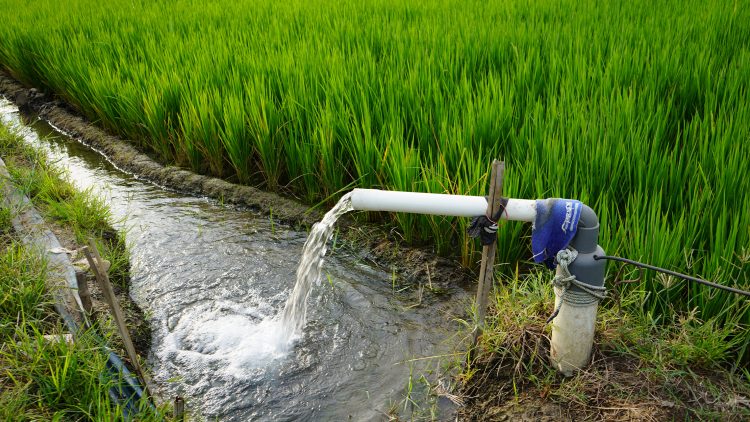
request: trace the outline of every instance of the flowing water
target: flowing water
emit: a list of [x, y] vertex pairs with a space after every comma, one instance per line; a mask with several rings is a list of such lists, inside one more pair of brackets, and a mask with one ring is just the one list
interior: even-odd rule
[[351, 192], [342, 197], [336, 205], [325, 214], [324, 218], [313, 226], [304, 245], [296, 275], [296, 282], [283, 311], [281, 320], [282, 326], [282, 332], [285, 336], [284, 340], [288, 343], [292, 341], [297, 333], [301, 332], [306, 322], [307, 308], [306, 303], [314, 284], [320, 281], [321, 271], [328, 243], [333, 233], [334, 226], [339, 217], [352, 210]]
[[[12, 104], [0, 99], [0, 119], [21, 128], [26, 140], [67, 169], [79, 189], [93, 189], [110, 206], [117, 228], [126, 231], [131, 253], [132, 297], [148, 316], [154, 334], [148, 361], [161, 396], [170, 401], [177, 393], [186, 397], [188, 407], [213, 420], [381, 420], [395, 407], [406, 416], [417, 407], [404, 404], [406, 393], [425, 409], [426, 405], [419, 401], [419, 378], [437, 379], [437, 359], [427, 358], [455, 351], [456, 316], [463, 317], [470, 295], [458, 287], [427, 306], [417, 306], [416, 298], [394, 286], [390, 271], [371, 265], [364, 255], [335, 247], [321, 267], [336, 214], [346, 210], [346, 202], [311, 232], [317, 246], [299, 262], [307, 234], [274, 223], [266, 217], [250, 211], [226, 207], [206, 199], [167, 191], [116, 169], [102, 157], [38, 120], [26, 127]], [[439, 401], [438, 411], [449, 409], [444, 400]], [[302, 274], [294, 288], [295, 268]]]

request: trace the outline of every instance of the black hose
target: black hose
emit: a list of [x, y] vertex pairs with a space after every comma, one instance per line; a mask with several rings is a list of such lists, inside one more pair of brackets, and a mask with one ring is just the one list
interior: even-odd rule
[[613, 256], [600, 256], [594, 255], [593, 260], [601, 260], [601, 259], [617, 261], [643, 268], [648, 269], [678, 277], [686, 280], [691, 281], [711, 287], [723, 290], [748, 297], [750, 297], [750, 292], [743, 290], [719, 284], [698, 278], [676, 272], [655, 266], [624, 258]]

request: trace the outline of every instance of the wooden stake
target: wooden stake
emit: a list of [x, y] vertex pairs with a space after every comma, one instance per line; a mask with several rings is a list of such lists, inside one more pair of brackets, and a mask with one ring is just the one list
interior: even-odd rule
[[149, 399], [151, 395], [148, 387], [150, 380], [146, 375], [141, 366], [127, 327], [124, 315], [119, 305], [106, 271], [102, 270], [102, 260], [94, 242], [91, 238], [89, 241], [89, 247], [82, 248], [91, 268], [95, 275], [98, 284], [106, 301], [109, 306], [115, 321], [117, 327], [124, 344], [126, 352], [136, 372], [143, 382], [143, 389]]
[[181, 396], [176, 396], [174, 402], [174, 419], [178, 421], [185, 421], [185, 405], [184, 400]]
[[[484, 328], [485, 318], [489, 295], [494, 279], [494, 264], [497, 245], [495, 241], [492, 244], [483, 246], [482, 258], [478, 283], [477, 294], [477, 323], [473, 335], [473, 344], [476, 345], [479, 336]], [[501, 208], [503, 176], [504, 172], [504, 162], [494, 160], [492, 164], [487, 211], [486, 215], [489, 219], [498, 212]]]
[[93, 306], [92, 304], [91, 297], [86, 278], [86, 273], [81, 270], [76, 270], [76, 278], [78, 289], [78, 293], [85, 313], [85, 317], [87, 321], [91, 319], [93, 310]]

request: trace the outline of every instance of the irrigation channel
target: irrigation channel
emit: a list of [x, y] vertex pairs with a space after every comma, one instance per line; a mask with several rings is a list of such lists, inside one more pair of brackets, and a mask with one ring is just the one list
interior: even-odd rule
[[[390, 271], [376, 267], [344, 247], [328, 253], [320, 281], [312, 290], [308, 301], [307, 320], [299, 336], [289, 345], [280, 327], [282, 310], [295, 282], [295, 273], [307, 234], [272, 222], [267, 216], [218, 204], [214, 201], [168, 191], [115, 168], [105, 158], [39, 120], [25, 124], [15, 105], [0, 98], [0, 116], [5, 123], [20, 128], [26, 140], [69, 171], [78, 189], [94, 189], [110, 207], [117, 229], [125, 230], [131, 251], [132, 298], [149, 317], [154, 335], [148, 359], [160, 397], [168, 400], [178, 394], [187, 398], [188, 406], [210, 419], [233, 420], [380, 420], [397, 404], [401, 414], [425, 405], [425, 389], [420, 376], [435, 381], [441, 369], [437, 359], [427, 358], [456, 351], [456, 316], [465, 315], [471, 294], [458, 286], [426, 306], [415, 306], [415, 296], [394, 289]], [[450, 413], [448, 400], [438, 400], [437, 410]], [[404, 399], [409, 394], [416, 404]]]

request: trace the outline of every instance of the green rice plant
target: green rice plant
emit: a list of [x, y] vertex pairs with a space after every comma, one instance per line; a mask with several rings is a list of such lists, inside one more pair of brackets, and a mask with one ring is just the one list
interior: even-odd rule
[[223, 111], [221, 115], [222, 122], [221, 141], [227, 157], [235, 172], [240, 183], [247, 183], [251, 182], [251, 173], [253, 153], [251, 144], [248, 140], [248, 125], [247, 125], [244, 99], [240, 96], [228, 96], [224, 98]]
[[265, 102], [262, 95], [257, 100], [249, 103], [250, 132], [253, 148], [258, 158], [263, 178], [269, 189], [277, 189], [280, 184], [283, 159], [283, 133], [289, 130], [289, 123], [283, 121], [283, 111], [288, 107], [294, 110], [297, 104], [284, 105]]

